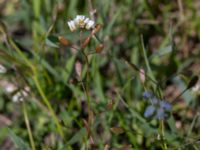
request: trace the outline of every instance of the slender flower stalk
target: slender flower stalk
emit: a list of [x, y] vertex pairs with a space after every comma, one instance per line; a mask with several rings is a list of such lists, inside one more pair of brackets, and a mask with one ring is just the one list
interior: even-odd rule
[[28, 133], [31, 146], [32, 150], [36, 150], [34, 141], [31, 129], [28, 117], [28, 114], [26, 108], [25, 102], [23, 102], [23, 111], [25, 122], [27, 129]]

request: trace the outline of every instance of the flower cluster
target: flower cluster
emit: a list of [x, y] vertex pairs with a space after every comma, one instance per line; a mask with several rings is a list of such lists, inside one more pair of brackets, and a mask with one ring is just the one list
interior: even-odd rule
[[29, 87], [24, 87], [24, 89], [18, 89], [18, 87], [12, 83], [6, 80], [0, 82], [0, 87], [3, 87], [6, 94], [6, 95], [10, 96], [9, 97], [12, 101], [18, 103], [16, 102], [21, 102], [25, 100], [28, 96], [28, 91], [29, 93], [30, 89]]
[[84, 28], [88, 30], [89, 30], [95, 27], [95, 22], [92, 20], [82, 15], [77, 15], [74, 19], [67, 22], [68, 25], [71, 31], [74, 31], [78, 28], [82, 28], [82, 29]]
[[152, 94], [154, 93], [148, 92], [147, 91], [143, 93], [143, 96], [145, 100], [150, 100], [147, 102], [150, 102], [150, 105], [146, 107], [144, 114], [145, 117], [148, 118], [154, 117], [155, 118], [159, 120], [162, 120], [168, 117], [169, 115], [169, 113], [172, 108], [171, 104], [170, 104], [167, 102], [163, 100], [158, 99], [155, 95]]

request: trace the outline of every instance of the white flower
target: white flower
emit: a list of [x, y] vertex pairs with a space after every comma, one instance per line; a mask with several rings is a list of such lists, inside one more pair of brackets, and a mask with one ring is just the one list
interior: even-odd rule
[[21, 92], [17, 92], [12, 98], [12, 101], [15, 102], [22, 102], [23, 100], [23, 96]]
[[72, 20], [68, 21], [67, 23], [69, 27], [72, 32], [76, 30], [76, 26], [74, 21]]
[[25, 98], [29, 97], [28, 96], [29, 91], [30, 93], [30, 87], [26, 86], [22, 89], [20, 91], [17, 87], [17, 86], [10, 82], [6, 80], [0, 80], [0, 91], [2, 86], [3, 90], [3, 92], [4, 90], [7, 95], [8, 93], [8, 95], [14, 103], [15, 102], [21, 102], [25, 100]]
[[2, 73], [2, 74], [7, 72], [6, 68], [2, 65], [0, 63], [0, 73]]
[[84, 21], [85, 25], [86, 24], [91, 20], [88, 18], [86, 18]]
[[26, 97], [27, 99], [28, 93], [30, 90], [30, 88], [29, 87], [25, 87], [24, 90], [21, 90], [14, 94], [11, 99], [12, 99], [13, 102], [21, 102], [25, 100]]
[[85, 16], [81, 15], [77, 15], [75, 19], [74, 20], [74, 21], [77, 27], [78, 25], [80, 28], [84, 28], [85, 24], [84, 20], [85, 22]]
[[92, 28], [94, 28], [95, 24], [95, 22], [93, 20], [89, 20], [86, 25], [86, 29], [88, 30]]
[[11, 93], [15, 91], [17, 88], [14, 84], [7, 82], [9, 83], [6, 83], [5, 87], [4, 85], [5, 90], [7, 93]]
[[84, 29], [91, 30], [89, 29], [94, 28], [95, 24], [96, 23], [92, 20], [89, 20], [91, 19], [84, 17], [86, 16], [81, 15], [77, 15], [74, 19], [68, 22], [68, 25], [71, 31], [75, 31], [77, 27], [82, 28], [86, 28]]

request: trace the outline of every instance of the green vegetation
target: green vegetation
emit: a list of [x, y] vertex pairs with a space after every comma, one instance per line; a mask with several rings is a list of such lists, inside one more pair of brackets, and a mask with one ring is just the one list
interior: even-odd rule
[[[72, 0], [0, 0], [0, 149], [5, 150], [88, 150], [152, 150], [156, 149], [171, 150], [200, 150], [200, 84], [198, 80], [200, 73], [200, 2], [196, 0], [176, 0], [172, 1], [166, 0], [87, 0], [83, 1]], [[96, 25], [94, 29], [89, 30], [76, 26], [76, 30], [71, 32], [73, 21], [69, 29], [67, 22], [73, 19], [78, 15], [83, 15], [95, 21]]]

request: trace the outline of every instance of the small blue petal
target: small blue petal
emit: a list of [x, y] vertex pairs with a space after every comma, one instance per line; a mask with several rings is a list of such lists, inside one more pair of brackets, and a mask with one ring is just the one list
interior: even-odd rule
[[155, 97], [154, 96], [151, 100], [153, 104], [156, 104], [154, 105], [158, 104], [159, 100]]
[[154, 95], [150, 92], [146, 91], [144, 93], [143, 91], [143, 96], [145, 99], [150, 98]]
[[156, 118], [160, 120], [165, 118], [165, 113], [163, 108], [158, 108], [156, 114]]
[[150, 117], [154, 114], [155, 110], [155, 107], [152, 105], [151, 105], [147, 107], [144, 113], [144, 115], [146, 118]]
[[164, 108], [164, 109], [169, 111], [169, 109], [170, 111], [172, 107], [171, 104], [167, 103], [169, 102], [164, 101], [160, 101], [160, 107]]

